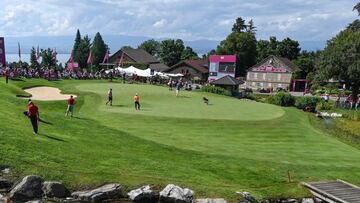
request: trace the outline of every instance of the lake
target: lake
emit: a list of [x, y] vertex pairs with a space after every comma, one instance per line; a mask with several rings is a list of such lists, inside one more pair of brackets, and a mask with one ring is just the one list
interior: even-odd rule
[[[58, 54], [57, 57], [58, 62], [63, 64], [63, 65], [69, 60], [70, 56], [70, 54]], [[14, 62], [19, 60], [18, 54], [6, 54], [6, 61], [9, 62]], [[28, 62], [29, 64], [30, 60], [30, 54], [22, 54], [21, 57], [23, 62]]]

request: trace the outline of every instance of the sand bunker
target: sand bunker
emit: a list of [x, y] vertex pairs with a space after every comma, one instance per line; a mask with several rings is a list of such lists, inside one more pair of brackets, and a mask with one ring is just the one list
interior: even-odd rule
[[[70, 96], [70, 94], [63, 94], [59, 93], [61, 92], [58, 88], [50, 87], [36, 87], [32, 88], [24, 89], [24, 91], [32, 95], [30, 98], [34, 100], [47, 101], [61, 100], [65, 100], [69, 98]], [[77, 95], [73, 95], [75, 99], [76, 96]]]

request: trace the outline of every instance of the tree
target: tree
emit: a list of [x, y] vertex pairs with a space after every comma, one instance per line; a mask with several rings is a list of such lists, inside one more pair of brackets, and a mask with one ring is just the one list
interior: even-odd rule
[[248, 22], [247, 31], [248, 32], [255, 34], [257, 30], [256, 29], [256, 28], [252, 19]]
[[184, 49], [184, 45], [182, 40], [180, 39], [175, 40], [173, 39], [169, 39], [161, 42], [160, 47], [160, 57], [162, 62], [169, 66], [172, 66], [180, 62]]
[[153, 56], [157, 58], [159, 56], [160, 46], [160, 42], [157, 41], [153, 39], [149, 39], [151, 40], [147, 40], [143, 42], [143, 43], [138, 46], [138, 48], [143, 49]]
[[38, 69], [40, 66], [38, 61], [37, 60], [36, 52], [35, 47], [32, 47], [30, 54], [30, 65], [31, 63], [30, 67], [34, 69]]
[[77, 29], [76, 35], [73, 47], [74, 59], [75, 62], [78, 62], [80, 57], [81, 57], [82, 54], [80, 50], [78, 49], [81, 43], [81, 35], [79, 29]]
[[91, 52], [93, 59], [93, 63], [92, 65], [98, 70], [100, 69], [99, 64], [102, 63], [103, 59], [105, 55], [108, 50], [108, 47], [103, 40], [101, 34], [98, 32], [97, 32], [94, 38], [93, 43], [91, 48]]
[[242, 32], [246, 31], [247, 27], [246, 23], [245, 25], [245, 20], [244, 20], [240, 17], [239, 16], [236, 20], [236, 21], [233, 26], [232, 31], [235, 32]]
[[121, 47], [120, 50], [129, 49], [135, 49], [131, 46], [129, 45], [125, 45]]
[[354, 31], [350, 29], [346, 29], [338, 34], [337, 36], [330, 40], [329, 40], [325, 49], [321, 56], [321, 61], [319, 69], [317, 73], [320, 79], [327, 80], [332, 78], [345, 81], [347, 85], [351, 87], [353, 96], [356, 98], [359, 92], [360, 82], [359, 77], [360, 79], [360, 31]]
[[43, 67], [48, 68], [46, 69], [55, 68], [57, 63], [57, 59], [54, 56], [54, 50], [49, 48], [47, 49], [41, 49], [40, 54], [42, 58], [41, 65]]
[[196, 59], [198, 59], [199, 58], [196, 52], [194, 52], [192, 48], [188, 46], [183, 50], [181, 58], [181, 60]]
[[79, 67], [83, 68], [87, 68], [88, 67], [87, 62], [88, 57], [90, 53], [91, 41], [91, 40], [87, 34], [81, 41], [78, 47], [76, 54], [77, 61], [79, 65]]
[[278, 55], [282, 57], [288, 58], [289, 60], [293, 60], [297, 58], [299, 54], [301, 49], [300, 49], [298, 41], [293, 40], [287, 37], [288, 38], [283, 39], [279, 44], [277, 48]]
[[307, 79], [311, 82], [312, 81], [308, 79], [311, 79], [312, 78], [315, 72], [316, 64], [318, 63], [321, 51], [313, 52], [312, 50], [311, 52], [305, 51], [303, 51], [298, 57], [297, 59], [292, 62], [302, 71], [295, 73], [295, 78]]
[[360, 2], [356, 4], [353, 8], [353, 10], [357, 10], [359, 17], [360, 15]]
[[256, 63], [256, 57], [257, 53], [256, 46], [256, 39], [254, 34], [249, 32], [232, 32], [225, 40], [220, 43], [216, 50], [217, 54], [226, 54], [231, 55], [235, 54], [237, 57], [237, 61], [236, 76], [242, 75], [243, 76], [245, 75], [247, 70]]

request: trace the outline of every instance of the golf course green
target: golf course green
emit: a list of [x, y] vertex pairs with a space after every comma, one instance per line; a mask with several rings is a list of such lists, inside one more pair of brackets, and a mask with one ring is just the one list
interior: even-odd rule
[[[198, 197], [221, 197], [231, 200], [236, 198], [235, 191], [248, 191], [260, 198], [301, 197], [310, 195], [299, 183], [307, 181], [342, 179], [355, 184], [360, 184], [360, 150], [344, 143], [332, 136], [328, 135], [316, 126], [316, 117], [293, 108], [286, 108], [206, 93], [181, 91], [179, 97], [175, 97], [175, 92], [159, 86], [100, 81], [54, 81], [36, 80], [12, 81], [8, 85], [0, 78], [0, 166], [12, 168], [16, 176], [37, 174], [49, 179], [63, 181], [70, 189], [88, 188], [111, 182], [118, 182], [130, 189], [146, 184], [151, 184], [160, 189], [168, 183], [172, 183], [193, 189]], [[40, 135], [33, 135], [29, 120], [22, 113], [26, 108], [26, 100], [18, 98], [14, 95], [26, 95], [22, 88], [34, 86], [48, 86], [60, 88], [65, 93], [78, 95], [74, 118], [65, 117], [66, 101], [35, 101], [39, 108], [41, 118], [51, 124], [40, 123]], [[113, 88], [114, 99], [113, 106], [105, 106], [108, 88]], [[137, 112], [133, 105], [133, 97], [137, 92], [140, 96], [141, 110]], [[202, 100], [204, 96], [210, 99], [210, 105], [204, 104]], [[288, 183], [288, 170], [292, 175], [293, 183]]]

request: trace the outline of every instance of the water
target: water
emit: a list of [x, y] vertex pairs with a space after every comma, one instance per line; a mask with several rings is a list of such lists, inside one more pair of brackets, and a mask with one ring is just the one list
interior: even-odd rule
[[[62, 63], [63, 65], [69, 60], [70, 56], [70, 54], [58, 54], [57, 57], [58, 63]], [[6, 54], [6, 61], [10, 63], [11, 62], [17, 62], [19, 59], [18, 54]], [[22, 61], [25, 62], [29, 63], [30, 61], [30, 54], [22, 54], [21, 57]], [[41, 61], [41, 58], [40, 59]]]

